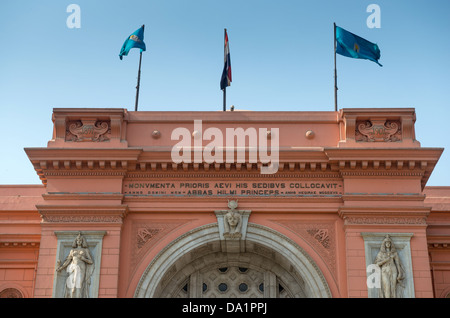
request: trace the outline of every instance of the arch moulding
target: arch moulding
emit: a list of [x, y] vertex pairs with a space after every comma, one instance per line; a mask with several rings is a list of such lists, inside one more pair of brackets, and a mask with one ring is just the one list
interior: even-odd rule
[[[308, 291], [307, 297], [314, 298], [332, 298], [331, 291], [323, 274], [313, 259], [294, 241], [282, 234], [265, 226], [249, 223], [248, 226], [246, 240], [252, 242], [259, 244], [277, 252], [287, 259], [297, 271], [302, 278]], [[198, 248], [219, 240], [219, 228], [216, 222], [198, 227], [180, 236], [169, 244], [158, 253], [156, 257], [152, 260], [143, 273], [138, 283], [133, 296], [136, 298], [150, 298], [155, 297], [155, 294], [164, 276], [172, 267], [180, 257]]]

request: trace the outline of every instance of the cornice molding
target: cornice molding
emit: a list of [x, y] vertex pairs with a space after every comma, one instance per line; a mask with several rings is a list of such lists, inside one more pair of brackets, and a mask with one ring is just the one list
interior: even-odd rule
[[119, 193], [82, 193], [80, 192], [76, 193], [54, 192], [50, 192], [42, 195], [45, 200], [75, 200], [73, 199], [80, 200], [122, 200], [124, 196], [123, 194]]
[[[171, 161], [170, 147], [148, 147], [144, 148], [132, 147], [129, 148], [24, 148], [37, 173], [45, 185], [48, 178], [59, 177], [116, 177], [139, 178], [160, 177], [164, 178], [175, 177], [185, 178], [190, 177], [212, 178], [216, 177], [235, 178], [249, 177], [248, 173], [254, 173], [253, 177], [258, 178], [293, 178], [297, 177], [304, 178], [386, 177], [420, 177], [423, 188], [442, 153], [443, 148], [324, 148], [320, 147], [280, 148], [278, 173], [260, 175], [262, 164], [246, 162], [242, 163], [183, 163], [177, 164]], [[179, 173], [178, 177], [170, 174], [175, 172]], [[160, 173], [159, 176], [147, 173]]]
[[39, 247], [40, 243], [41, 235], [39, 234], [4, 234], [0, 235], [0, 247], [4, 247], [6, 248], [10, 247], [15, 248], [30, 248]]
[[425, 201], [425, 195], [420, 194], [416, 193], [382, 193], [378, 194], [356, 193], [344, 193], [342, 196], [343, 201]]

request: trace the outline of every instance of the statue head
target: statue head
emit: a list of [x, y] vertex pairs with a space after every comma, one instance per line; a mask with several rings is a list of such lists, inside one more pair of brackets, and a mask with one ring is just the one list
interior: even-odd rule
[[81, 234], [81, 232], [78, 232], [78, 234], [73, 243], [72, 246], [73, 247], [75, 248], [81, 246], [79, 247], [87, 248], [87, 243], [85, 239]]
[[381, 245], [380, 251], [383, 252], [387, 252], [387, 249], [390, 249], [391, 252], [395, 252], [395, 247], [393, 242], [389, 234], [387, 234], [384, 239]]
[[225, 217], [230, 226], [234, 227], [235, 226], [238, 224], [241, 218], [240, 214], [237, 212], [228, 212]]

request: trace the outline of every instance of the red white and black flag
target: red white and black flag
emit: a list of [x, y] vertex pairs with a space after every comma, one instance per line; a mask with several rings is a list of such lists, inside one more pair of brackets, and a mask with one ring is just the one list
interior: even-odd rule
[[228, 38], [226, 28], [225, 30], [224, 53], [224, 66], [222, 75], [220, 83], [220, 87], [222, 91], [223, 90], [228, 86], [230, 86], [232, 80], [231, 69], [231, 65], [230, 54]]

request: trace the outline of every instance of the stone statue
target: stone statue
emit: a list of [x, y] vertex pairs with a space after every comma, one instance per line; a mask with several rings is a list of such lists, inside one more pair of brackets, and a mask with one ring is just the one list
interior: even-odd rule
[[231, 200], [233, 201], [228, 201], [228, 207], [231, 209], [225, 214], [224, 219], [224, 236], [226, 237], [237, 238], [241, 237], [242, 218], [240, 213], [236, 209], [238, 204], [237, 201]]
[[374, 263], [380, 267], [381, 277], [381, 287], [379, 296], [382, 298], [397, 298], [401, 297], [401, 293], [399, 292], [398, 287], [403, 287], [403, 282], [405, 275], [400, 259], [393, 242], [389, 235], [386, 236], [381, 245], [380, 250], [375, 259]]
[[56, 271], [60, 272], [64, 267], [69, 275], [66, 280], [64, 296], [66, 298], [89, 298], [89, 291], [90, 279], [94, 270], [94, 263], [90, 254], [86, 240], [79, 232], [72, 245], [72, 248], [63, 264], [58, 259]]

